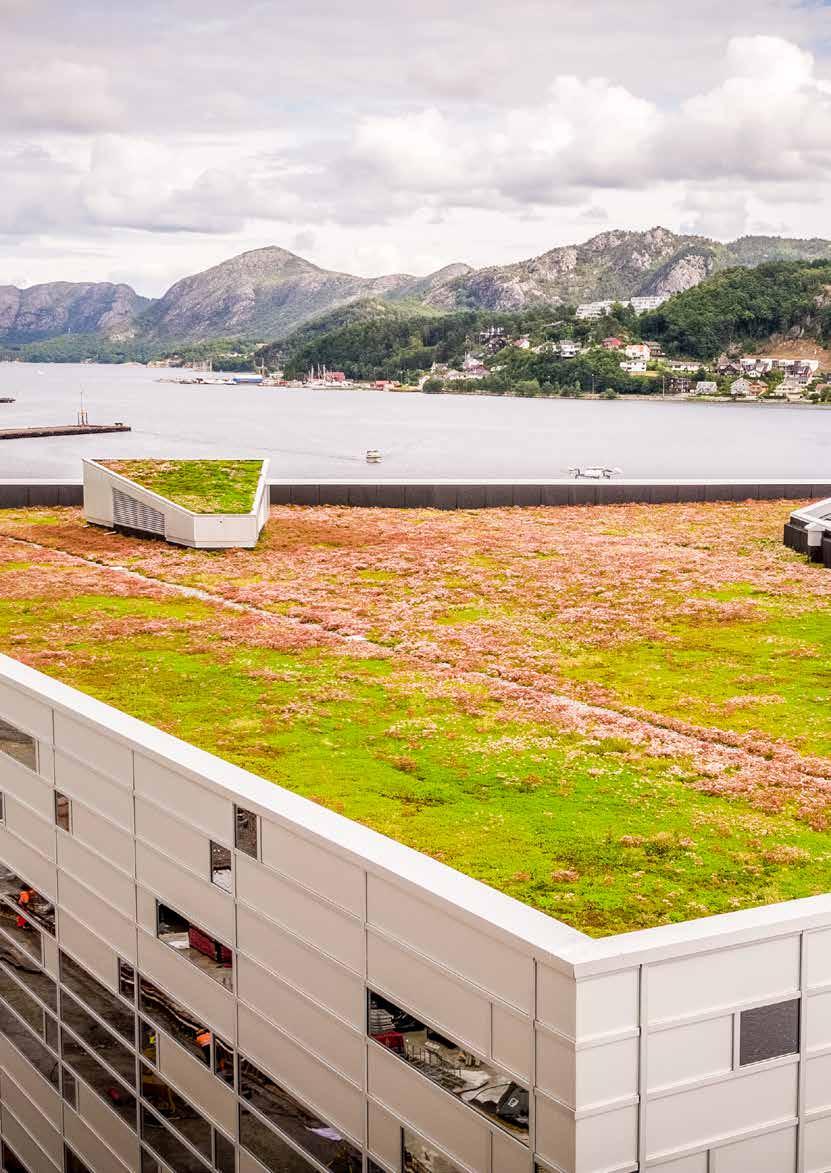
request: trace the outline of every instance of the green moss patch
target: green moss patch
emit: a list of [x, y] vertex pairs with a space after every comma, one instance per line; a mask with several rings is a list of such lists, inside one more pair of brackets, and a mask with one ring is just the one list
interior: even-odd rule
[[239, 514], [248, 512], [252, 509], [263, 462], [256, 460], [101, 460], [103, 466], [195, 513], [204, 514]]

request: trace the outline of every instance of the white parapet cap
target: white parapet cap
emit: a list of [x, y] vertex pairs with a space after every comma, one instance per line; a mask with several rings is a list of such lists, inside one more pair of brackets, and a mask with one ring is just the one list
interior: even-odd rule
[[233, 802], [248, 808], [389, 881], [395, 882], [437, 909], [452, 903], [454, 914], [494, 937], [577, 979], [630, 968], [671, 957], [676, 958], [827, 926], [831, 920], [831, 893], [635, 931], [596, 939], [400, 843], [124, 713], [7, 656], [0, 654], [0, 681], [17, 690], [203, 786], [216, 789]]

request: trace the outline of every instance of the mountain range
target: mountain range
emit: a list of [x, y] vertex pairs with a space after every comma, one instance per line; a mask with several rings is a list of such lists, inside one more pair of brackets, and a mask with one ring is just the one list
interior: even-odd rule
[[397, 274], [368, 278], [326, 270], [280, 247], [252, 250], [175, 283], [160, 299], [143, 298], [126, 284], [54, 282], [22, 289], [0, 285], [0, 343], [19, 344], [72, 334], [93, 334], [117, 341], [141, 341], [164, 346], [231, 336], [266, 341], [278, 340], [320, 315], [360, 299], [420, 306], [439, 312], [466, 309], [513, 311], [544, 304], [562, 304], [654, 294], [668, 295], [690, 289], [712, 274], [733, 267], [752, 267], [770, 260], [831, 260], [831, 241], [750, 236], [727, 243], [657, 227], [645, 232], [607, 231], [579, 245], [557, 247], [529, 260], [477, 269], [457, 262], [425, 277]]

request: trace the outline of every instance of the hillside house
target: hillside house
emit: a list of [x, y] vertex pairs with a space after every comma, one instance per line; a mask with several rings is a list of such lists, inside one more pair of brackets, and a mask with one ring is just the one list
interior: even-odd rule
[[716, 382], [711, 380], [701, 380], [696, 383], [695, 390], [696, 394], [705, 396], [710, 395], [716, 395], [718, 391], [718, 387]]
[[651, 357], [650, 347], [644, 343], [631, 343], [625, 347], [625, 353], [628, 358], [648, 362]]
[[528, 336], [521, 336], [513, 341], [512, 345], [516, 348], [526, 350], [530, 349], [530, 340]]
[[602, 347], [607, 350], [619, 350], [623, 345], [622, 340], [616, 337], [608, 337], [602, 341]]
[[764, 384], [756, 380], [751, 380], [744, 377], [740, 377], [731, 384], [730, 391], [731, 397], [735, 399], [757, 399], [760, 391], [766, 389]]
[[647, 366], [646, 361], [642, 359], [632, 359], [620, 362], [620, 367], [624, 372], [632, 374], [641, 374], [646, 372]]
[[560, 356], [565, 359], [570, 359], [576, 357], [582, 350], [581, 344], [572, 339], [565, 339], [560, 341], [558, 348]]

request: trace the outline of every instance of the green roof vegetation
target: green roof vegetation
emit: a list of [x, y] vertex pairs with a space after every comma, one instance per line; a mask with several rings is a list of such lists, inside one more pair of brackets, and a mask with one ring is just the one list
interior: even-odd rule
[[[0, 649], [131, 714], [400, 841], [596, 937], [824, 892], [831, 888], [831, 734], [827, 717], [831, 690], [831, 573], [782, 548], [781, 523], [795, 502], [457, 512], [276, 508], [258, 549], [208, 552], [158, 545], [84, 526], [77, 509], [0, 511]], [[196, 586], [209, 597], [201, 601], [175, 592]], [[145, 578], [127, 578], [115, 568], [126, 566]]]
[[100, 464], [196, 514], [239, 514], [249, 512], [253, 506], [257, 486], [262, 468], [261, 460], [100, 460]]

